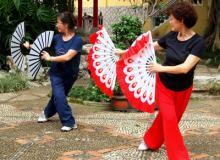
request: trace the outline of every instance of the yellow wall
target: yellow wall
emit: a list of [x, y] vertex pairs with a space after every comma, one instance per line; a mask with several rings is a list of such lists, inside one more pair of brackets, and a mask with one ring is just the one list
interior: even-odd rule
[[197, 33], [202, 34], [203, 34], [205, 30], [207, 25], [208, 25], [208, 17], [209, 19], [208, 14], [209, 4], [209, 0], [203, 0], [203, 5], [201, 6], [195, 6], [196, 10], [198, 14], [198, 20], [196, 24], [193, 28]]
[[[196, 32], [202, 35], [203, 35], [208, 24], [208, 13], [209, 5], [209, 0], [203, 0], [203, 5], [196, 5], [194, 6], [198, 14], [198, 19], [196, 24], [192, 29]], [[144, 27], [144, 31], [153, 30], [154, 30], [153, 35], [156, 38], [163, 36], [165, 34], [170, 31], [169, 21], [168, 23], [168, 21], [156, 28], [151, 28], [153, 27], [152, 24], [153, 24], [152, 19], [147, 19], [144, 24], [143, 29]]]
[[165, 22], [165, 23], [156, 29], [155, 29], [153, 33], [153, 37], [156, 38], [156, 39], [161, 37], [170, 31], [170, 25], [168, 21]]
[[[130, 0], [98, 0], [98, 6], [101, 7], [114, 7], [118, 6], [116, 7], [121, 6], [131, 6], [131, 5]], [[93, 7], [93, 0], [83, 0], [83, 7]], [[136, 5], [141, 4], [142, 0], [135, 0], [135, 2], [132, 0], [131, 1], [132, 1], [132, 5]], [[78, 0], [75, 0], [75, 5], [77, 8], [78, 4]]]

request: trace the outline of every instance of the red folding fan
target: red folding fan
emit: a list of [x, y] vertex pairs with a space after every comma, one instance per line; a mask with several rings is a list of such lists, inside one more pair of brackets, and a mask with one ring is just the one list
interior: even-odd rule
[[128, 100], [132, 105], [134, 107], [142, 111], [152, 112], [154, 111], [155, 101], [155, 88], [156, 74], [148, 71], [148, 67], [149, 63], [157, 61], [156, 60], [155, 53], [152, 40], [151, 32], [147, 32], [138, 37], [136, 41], [134, 41], [132, 45], [128, 50], [117, 63], [117, 77], [119, 85], [121, 88], [124, 94], [128, 99]]
[[116, 79], [116, 63], [119, 59], [119, 58], [115, 53], [115, 47], [104, 27], [100, 27], [98, 31], [90, 36], [90, 42], [93, 43], [93, 47], [90, 50], [90, 52], [88, 56], [88, 67], [95, 82], [102, 92], [104, 92], [107, 96], [112, 97]]

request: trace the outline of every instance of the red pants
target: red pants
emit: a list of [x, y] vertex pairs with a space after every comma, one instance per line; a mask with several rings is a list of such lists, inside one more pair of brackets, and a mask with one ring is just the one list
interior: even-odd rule
[[169, 160], [189, 160], [189, 156], [186, 148], [184, 144], [182, 136], [179, 129], [178, 124], [185, 110], [189, 100], [192, 91], [192, 87], [186, 90], [177, 92], [167, 89], [161, 82], [158, 75], [157, 79], [156, 94], [156, 103], [158, 104], [159, 108], [159, 112], [151, 127], [149, 129], [145, 134], [144, 136], [144, 140], [148, 147], [153, 150], [158, 149], [164, 142], [166, 147], [167, 153]]

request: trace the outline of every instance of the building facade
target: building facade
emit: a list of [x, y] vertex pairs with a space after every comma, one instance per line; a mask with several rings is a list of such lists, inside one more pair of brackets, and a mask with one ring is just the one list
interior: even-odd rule
[[[148, 15], [146, 11], [146, 8], [143, 7], [143, 4], [144, 0], [97, 0], [98, 4], [98, 14], [102, 16], [103, 18], [103, 24], [107, 30], [111, 33], [111, 24], [116, 23], [120, 20], [121, 16], [128, 15], [132, 15], [137, 17], [142, 21], [143, 25], [143, 30], [146, 31], [151, 30], [153, 33], [154, 37], [159, 37], [161, 36], [170, 30], [169, 25], [167, 18], [163, 14], [163, 12], [162, 12], [158, 10], [157, 12], [161, 12], [162, 13], [156, 13], [149, 16]], [[210, 6], [210, 0], [187, 0], [185, 1], [189, 1], [193, 4], [197, 11], [199, 16], [198, 21], [194, 28], [193, 28], [197, 33], [202, 34], [204, 33], [208, 22], [208, 13]], [[94, 0], [82, 0], [82, 15], [91, 16], [92, 18], [94, 11]], [[166, 7], [170, 4], [179, 0], [159, 0], [159, 5], [164, 6], [160, 8]], [[78, 6], [78, 0], [75, 1], [75, 6]]]

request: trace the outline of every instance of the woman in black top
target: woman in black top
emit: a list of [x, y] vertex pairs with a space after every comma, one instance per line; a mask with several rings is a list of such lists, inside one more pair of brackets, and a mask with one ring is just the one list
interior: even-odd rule
[[[145, 150], [149, 149], [154, 150], [158, 149], [163, 144], [165, 144], [169, 160], [188, 160], [189, 156], [179, 129], [178, 124], [185, 110], [191, 94], [195, 68], [205, 50], [204, 39], [191, 29], [196, 24], [197, 18], [197, 13], [191, 4], [186, 2], [180, 2], [174, 4], [168, 8], [169, 20], [171, 27], [171, 31], [156, 42], [154, 42], [154, 46], [155, 50], [166, 49], [166, 54], [165, 61], [163, 65], [156, 63], [151, 64], [148, 69], [152, 72], [158, 72], [157, 76], [156, 91], [156, 102], [159, 107], [159, 112], [151, 127], [149, 129], [144, 136], [144, 140], [140, 144], [138, 148], [140, 150]], [[116, 50], [116, 54], [123, 54], [125, 51]]]

